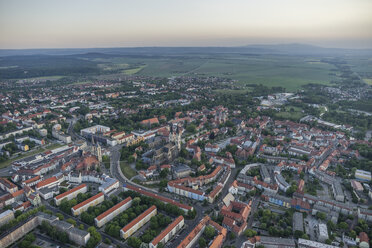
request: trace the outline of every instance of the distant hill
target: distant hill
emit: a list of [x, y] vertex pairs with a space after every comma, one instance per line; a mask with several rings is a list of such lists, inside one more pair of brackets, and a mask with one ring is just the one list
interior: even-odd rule
[[345, 55], [349, 54], [362, 55], [372, 55], [372, 49], [352, 49], [330, 48], [325, 48], [311, 45], [301, 44], [287, 44], [263, 45], [257, 44], [259, 45], [252, 45], [236, 47], [154, 47], [114, 48], [85, 48], [63, 49], [0, 49], [0, 56], [34, 55], [65, 55], [88, 54], [93, 54], [97, 55], [98, 53], [115, 55], [161, 55], [204, 54], [220, 54], [227, 53], [250, 54], [272, 54], [307, 55], [311, 54], [322, 55]]

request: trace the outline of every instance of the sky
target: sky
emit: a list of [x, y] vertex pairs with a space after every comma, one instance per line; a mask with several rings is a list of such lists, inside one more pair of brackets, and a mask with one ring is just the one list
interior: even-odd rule
[[301, 43], [331, 47], [358, 48], [372, 48], [372, 0], [0, 0], [0, 49], [47, 48], [83, 48], [106, 47], [177, 46], [239, 46], [253, 44], [270, 44]]

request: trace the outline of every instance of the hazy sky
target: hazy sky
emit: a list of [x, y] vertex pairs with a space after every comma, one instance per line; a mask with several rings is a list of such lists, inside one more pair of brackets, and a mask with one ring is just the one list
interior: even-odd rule
[[264, 43], [305, 43], [333, 47], [341, 47], [372, 48], [372, 0], [0, 0], [0, 48], [49, 48], [94, 47], [151, 46], [231, 46]]

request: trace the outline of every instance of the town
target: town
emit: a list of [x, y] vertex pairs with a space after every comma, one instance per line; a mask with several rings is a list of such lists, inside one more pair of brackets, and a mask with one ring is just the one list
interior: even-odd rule
[[[160, 78], [134, 75], [91, 82], [56, 84], [43, 80], [10, 82], [1, 82], [0, 154], [0, 247], [107, 247], [158, 248], [167, 247], [188, 248], [192, 247], [231, 248], [292, 248], [370, 247], [372, 238], [372, 186], [371, 175], [372, 144], [370, 136], [372, 122], [370, 113], [363, 111], [342, 111], [333, 105], [350, 97], [359, 100], [370, 96], [364, 84], [359, 91], [341, 87], [319, 87], [312, 85], [302, 91], [288, 93], [282, 88], [250, 84], [251, 92], [237, 95], [222, 94], [221, 90], [240, 90], [233, 80], [216, 77], [180, 77]], [[319, 102], [310, 102], [308, 97], [316, 91], [324, 98]], [[355, 116], [347, 119], [340, 115]]]

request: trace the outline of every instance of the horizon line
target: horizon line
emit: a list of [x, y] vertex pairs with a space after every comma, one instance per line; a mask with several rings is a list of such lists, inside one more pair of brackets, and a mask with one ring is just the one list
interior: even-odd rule
[[0, 51], [5, 50], [12, 50], [16, 51], [25, 50], [63, 50], [86, 49], [107, 49], [130, 48], [240, 48], [244, 47], [267, 46], [272, 46], [293, 45], [297, 45], [308, 46], [316, 48], [331, 49], [356, 50], [372, 50], [372, 47], [362, 48], [332, 47], [316, 45], [311, 44], [307, 43], [302, 43], [295, 42], [291, 43], [259, 43], [242, 45], [234, 46], [212, 46], [214, 45], [208, 46], [155, 46], [157, 45], [151, 46], [123, 46], [93, 47], [58, 47], [48, 48], [44, 47], [36, 48], [0, 48]]

